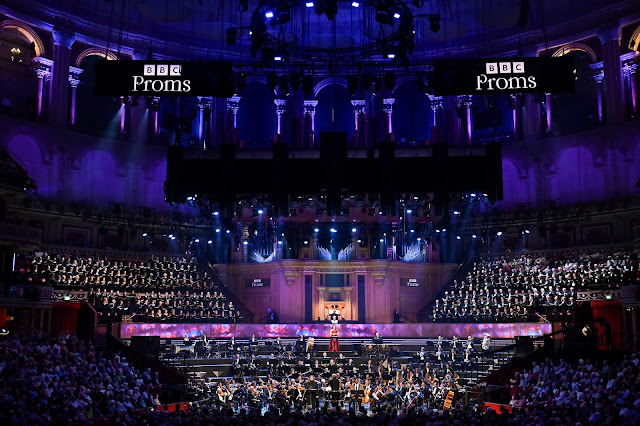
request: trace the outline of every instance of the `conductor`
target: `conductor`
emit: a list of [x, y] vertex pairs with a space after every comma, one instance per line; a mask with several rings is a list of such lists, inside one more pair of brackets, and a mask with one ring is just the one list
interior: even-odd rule
[[318, 382], [315, 381], [314, 375], [311, 375], [308, 382], [305, 383], [305, 397], [307, 405], [314, 409], [318, 408]]

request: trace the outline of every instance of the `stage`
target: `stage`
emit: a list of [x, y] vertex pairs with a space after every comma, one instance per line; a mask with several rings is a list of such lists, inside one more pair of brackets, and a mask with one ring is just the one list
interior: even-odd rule
[[[373, 337], [377, 333], [386, 338], [430, 338], [441, 336], [448, 338], [455, 336], [480, 338], [487, 334], [493, 338], [514, 338], [518, 336], [527, 336], [538, 337], [552, 332], [552, 324], [547, 323], [402, 323], [400, 324], [337, 324], [338, 334], [340, 338]], [[206, 335], [209, 339], [234, 337], [242, 339], [249, 338], [254, 335], [260, 338], [288, 338], [302, 336], [329, 337], [332, 324], [223, 324], [197, 323], [178, 324], [170, 323], [122, 323], [120, 327], [120, 339], [129, 339], [133, 336], [158, 336], [163, 339], [182, 338], [187, 334], [191, 339]]]

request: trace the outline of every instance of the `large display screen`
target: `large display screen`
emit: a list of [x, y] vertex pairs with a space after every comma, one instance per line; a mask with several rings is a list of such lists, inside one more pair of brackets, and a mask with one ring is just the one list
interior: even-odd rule
[[[339, 336], [347, 338], [352, 337], [372, 337], [379, 332], [383, 337], [396, 338], [416, 338], [421, 337], [428, 338], [441, 336], [482, 337], [486, 333], [495, 338], [513, 338], [517, 336], [541, 336], [552, 332], [551, 324], [533, 323], [501, 323], [479, 324], [448, 323], [446, 324], [338, 324]], [[248, 338], [254, 334], [260, 337], [296, 337], [301, 335], [319, 337], [329, 337], [332, 324], [195, 324], [132, 323], [121, 325], [120, 337], [127, 340], [133, 336], [159, 336], [163, 338], [180, 338], [185, 336], [196, 337], [206, 334], [208, 338]]]

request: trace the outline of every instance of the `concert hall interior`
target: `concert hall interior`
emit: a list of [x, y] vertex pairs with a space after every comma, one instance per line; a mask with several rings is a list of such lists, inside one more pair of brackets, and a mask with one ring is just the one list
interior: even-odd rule
[[499, 0], [1, 0], [0, 11], [0, 424], [172, 425], [230, 424], [638, 424], [640, 417], [640, 97], [637, 90], [640, 55], [640, 3], [636, 0]]

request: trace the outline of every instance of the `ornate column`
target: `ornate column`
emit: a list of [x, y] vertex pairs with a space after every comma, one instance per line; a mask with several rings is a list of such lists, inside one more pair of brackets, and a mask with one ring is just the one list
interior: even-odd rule
[[303, 104], [305, 119], [308, 115], [310, 121], [309, 122], [309, 128], [308, 132], [309, 138], [309, 147], [313, 147], [315, 143], [314, 141], [315, 137], [315, 117], [316, 107], [319, 101], [315, 100], [304, 100]]
[[632, 114], [635, 116], [637, 113], [636, 88], [636, 78], [635, 74], [639, 65], [632, 63], [628, 62], [622, 66], [622, 70], [624, 78], [628, 80], [628, 86], [630, 89], [630, 94], [632, 110]]
[[156, 135], [158, 134], [158, 116], [160, 97], [153, 97], [151, 101], [152, 121], [153, 134]]
[[603, 91], [604, 71], [601, 70], [595, 74], [593, 78], [596, 84], [597, 100], [598, 119], [600, 124], [604, 123], [603, 122]]
[[282, 118], [286, 110], [286, 100], [284, 99], [276, 99], [275, 98], [274, 103], [276, 105], [277, 123], [277, 132], [276, 132], [278, 139], [281, 139], [282, 129]]
[[67, 122], [68, 104], [70, 52], [71, 47], [75, 41], [75, 34], [67, 29], [54, 27], [52, 34], [54, 43], [53, 48], [53, 67], [51, 85], [49, 93], [49, 122], [55, 126], [64, 127]]
[[440, 119], [438, 118], [439, 114], [443, 107], [443, 100], [442, 96], [427, 95], [430, 101], [430, 105], [433, 112], [433, 123], [430, 134], [430, 138], [431, 142], [437, 142], [439, 138], [438, 132], [439, 134]]
[[513, 130], [514, 140], [518, 141], [520, 139], [519, 134], [520, 136], [520, 122], [519, 118], [520, 102], [520, 95], [516, 94], [510, 94], [510, 99], [511, 105], [513, 109]]
[[36, 57], [31, 60], [35, 63], [34, 68], [38, 78], [38, 88], [36, 112], [39, 119], [42, 118], [43, 112], [43, 104], [45, 97], [45, 83], [48, 87], [51, 78], [53, 65], [53, 61], [49, 59], [41, 57]]
[[384, 111], [387, 115], [387, 133], [392, 136], [391, 137], [393, 140], [392, 133], [393, 135], [392, 122], [393, 105], [395, 101], [395, 98], [385, 98], [387, 99], [383, 99], [383, 109]]
[[463, 108], [463, 123], [465, 130], [465, 141], [467, 144], [471, 144], [472, 129], [471, 116], [471, 110], [472, 100], [471, 96], [467, 95], [461, 95], [463, 96], [458, 96], [457, 101], [458, 108]]
[[75, 123], [76, 97], [76, 93], [77, 87], [80, 82], [80, 74], [84, 71], [81, 69], [76, 67], [70, 66], [68, 80], [71, 87], [70, 113], [70, 124], [73, 126]]
[[527, 119], [523, 119], [521, 123], [523, 139], [526, 140], [536, 139], [540, 137], [542, 124], [541, 111], [541, 98], [535, 94], [529, 93], [524, 95], [524, 102], [523, 115]]
[[227, 99], [227, 110], [232, 112], [232, 124], [230, 132], [231, 136], [231, 142], [235, 144], [237, 141], [237, 115], [239, 108], [239, 102], [242, 98], [238, 96], [234, 96]]
[[620, 26], [617, 22], [611, 25], [603, 26], [597, 34], [602, 46], [602, 50], [604, 74], [604, 81], [605, 89], [604, 94], [607, 124], [612, 124], [622, 122], [625, 117], [625, 112], [623, 90], [623, 85], [620, 56]]
[[551, 93], [545, 93], [545, 97], [546, 119], [546, 132], [550, 134], [552, 130], [552, 97]]
[[210, 97], [205, 97], [197, 96], [198, 116], [198, 137], [202, 147], [205, 149], [207, 148], [205, 139], [204, 134], [205, 111], [211, 109], [212, 101]]
[[360, 119], [360, 116], [366, 112], [366, 108], [365, 103], [367, 102], [363, 99], [361, 100], [352, 100], [351, 103], [353, 107], [355, 131], [354, 133], [355, 137], [355, 146], [363, 146], [363, 133], [362, 135], [359, 123]]
[[119, 109], [120, 118], [119, 133], [121, 136], [124, 134], [125, 126], [126, 108], [131, 99], [131, 97], [127, 96], [128, 97], [121, 96], [120, 99], [120, 111]]

